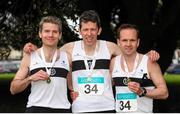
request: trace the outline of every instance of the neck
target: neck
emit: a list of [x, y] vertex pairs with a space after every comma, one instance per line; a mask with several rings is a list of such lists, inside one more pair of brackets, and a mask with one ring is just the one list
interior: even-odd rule
[[[94, 43], [96, 44], [90, 45], [85, 45], [84, 43], [84, 48], [85, 54], [89, 56], [93, 56], [95, 54], [95, 50], [96, 52], [98, 47], [98, 42]], [[96, 48], [96, 46], [97, 46], [97, 47]]]
[[[123, 54], [124, 58], [123, 62], [124, 60], [123, 65], [125, 69], [125, 63], [127, 65], [128, 71], [129, 72], [130, 72], [134, 71], [137, 67], [137, 66], [139, 59], [139, 58], [137, 54], [138, 54], [136, 51], [136, 53], [129, 55], [124, 55]], [[125, 71], [127, 72], [127, 68]]]
[[123, 54], [125, 55], [123, 55], [127, 63], [128, 62], [134, 62], [135, 59], [137, 54], [139, 53], [136, 52], [130, 55]]
[[54, 47], [43, 46], [43, 48], [42, 46], [43, 50], [46, 62], [52, 62], [53, 57], [57, 48], [56, 46]]

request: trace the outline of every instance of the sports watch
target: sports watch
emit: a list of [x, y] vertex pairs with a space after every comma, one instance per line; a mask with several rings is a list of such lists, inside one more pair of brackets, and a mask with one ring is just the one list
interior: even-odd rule
[[138, 96], [141, 97], [146, 96], [147, 91], [144, 87], [140, 88], [142, 89], [142, 93]]

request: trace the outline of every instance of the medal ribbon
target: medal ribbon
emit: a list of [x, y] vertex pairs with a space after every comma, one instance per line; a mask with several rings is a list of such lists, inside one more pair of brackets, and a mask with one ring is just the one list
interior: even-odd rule
[[128, 68], [127, 61], [126, 62], [125, 57], [123, 63], [125, 72], [129, 75], [127, 75], [128, 79], [130, 74], [134, 74], [136, 69], [138, 65], [139, 58], [139, 54], [137, 52], [136, 56], [133, 66], [133, 71], [131, 73]]
[[47, 65], [46, 67], [47, 63], [45, 59], [44, 50], [43, 52], [43, 47], [39, 50], [41, 51], [41, 55], [43, 62], [44, 62], [46, 71], [49, 76], [50, 76], [51, 72], [51, 70], [53, 66], [54, 65], [57, 58], [57, 48], [53, 56], [53, 59], [51, 63], [50, 62], [50, 67], [48, 71], [48, 69]]
[[[84, 47], [84, 43], [82, 41], [82, 47], [84, 59], [85, 66], [87, 71], [88, 71], [88, 76], [90, 77], [92, 74], [93, 70], [95, 66], [97, 53], [98, 53], [98, 43], [96, 43], [96, 46], [95, 51], [93, 55], [94, 56], [90, 56], [86, 55]], [[88, 61], [87, 63], [88, 59], [92, 59], [92, 63], [89, 68], [88, 63]]]

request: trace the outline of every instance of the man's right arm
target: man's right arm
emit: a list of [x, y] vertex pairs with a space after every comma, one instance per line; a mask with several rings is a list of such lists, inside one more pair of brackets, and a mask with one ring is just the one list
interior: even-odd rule
[[64, 44], [60, 49], [60, 51], [64, 51], [68, 53], [68, 55], [69, 53], [71, 57], [72, 55], [72, 51], [74, 46], [74, 42], [69, 42], [71, 43]]
[[10, 88], [10, 90], [11, 94], [15, 94], [21, 92], [27, 88], [31, 81], [31, 79], [32, 78], [28, 77], [29, 67], [30, 60], [28, 55], [25, 55], [22, 60], [21, 63], [20, 67], [11, 83]]
[[111, 57], [114, 57], [121, 54], [121, 51], [117, 44], [107, 41], [107, 45], [111, 55], [113, 56]]
[[29, 72], [30, 60], [30, 54], [28, 54], [24, 56], [21, 62], [20, 68], [19, 69], [11, 83], [11, 84], [10, 88], [11, 94], [15, 94], [23, 91], [27, 88], [31, 81], [35, 82], [40, 80], [45, 81], [49, 78], [49, 76], [46, 71], [43, 71], [42, 69], [33, 74], [29, 76], [28, 77]]

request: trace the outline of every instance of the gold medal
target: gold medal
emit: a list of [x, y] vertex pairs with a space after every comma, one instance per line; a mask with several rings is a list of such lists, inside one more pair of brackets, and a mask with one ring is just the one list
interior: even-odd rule
[[[51, 61], [50, 66], [48, 62], [48, 66], [47, 64], [44, 53], [43, 48], [43, 47], [40, 49], [41, 53], [40, 51], [42, 59], [45, 66], [45, 69], [47, 73], [49, 76], [47, 80], [45, 81], [49, 84], [51, 81], [50, 76], [52, 72], [51, 71], [51, 70], [53, 67], [56, 61], [57, 57], [57, 53], [58, 53], [57, 49], [54, 50], [54, 54], [51, 56], [52, 60], [52, 63]], [[46, 67], [47, 65], [48, 67]], [[47, 68], [49, 67], [49, 69]], [[52, 59], [52, 57], [53, 57], [53, 58]]]
[[48, 85], [51, 81], [50, 77], [48, 77], [47, 81]]
[[132, 81], [131, 80], [128, 76], [127, 81], [128, 83]]

